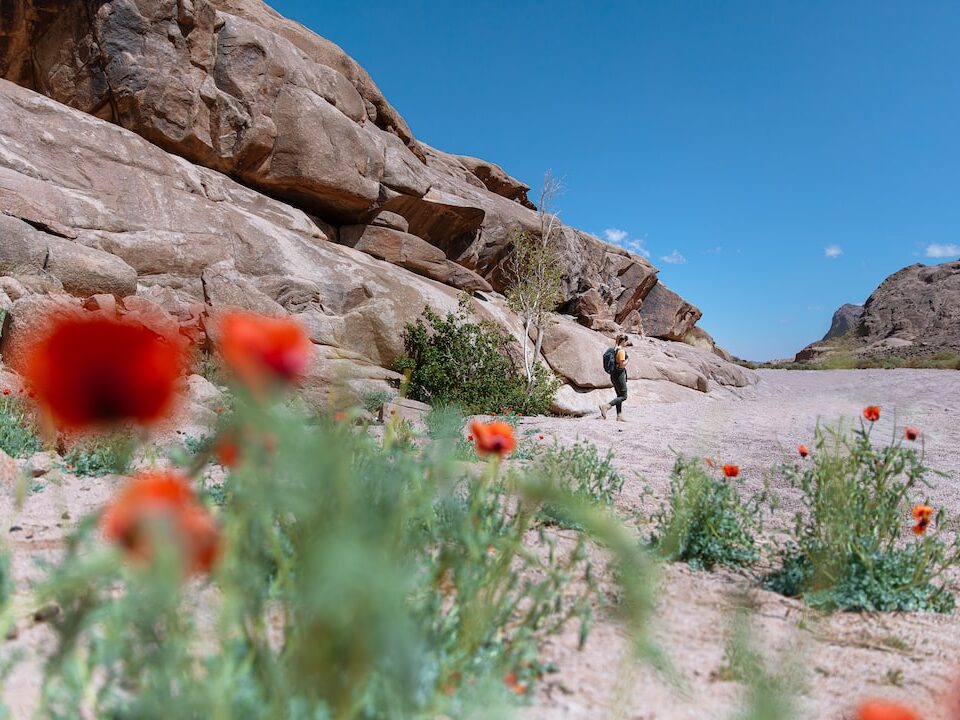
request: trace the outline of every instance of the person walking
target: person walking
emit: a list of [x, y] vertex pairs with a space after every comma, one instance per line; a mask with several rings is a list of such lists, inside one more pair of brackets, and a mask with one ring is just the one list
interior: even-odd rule
[[628, 395], [627, 378], [627, 367], [629, 359], [625, 348], [630, 345], [627, 334], [619, 334], [616, 338], [616, 346], [606, 351], [604, 355], [604, 367], [610, 375], [617, 397], [608, 403], [604, 403], [599, 406], [601, 416], [606, 420], [608, 408], [616, 407], [616, 421], [625, 422], [622, 411], [622, 406]]

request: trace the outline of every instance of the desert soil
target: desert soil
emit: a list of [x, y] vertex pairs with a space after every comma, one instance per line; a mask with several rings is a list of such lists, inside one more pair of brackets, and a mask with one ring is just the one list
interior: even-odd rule
[[[939, 698], [960, 669], [960, 620], [954, 616], [885, 614], [816, 616], [795, 601], [756, 589], [758, 573], [695, 572], [680, 564], [663, 568], [658, 582], [659, 612], [650, 622], [655, 636], [676, 671], [673, 681], [631, 658], [627, 635], [615, 621], [601, 614], [584, 650], [576, 650], [576, 629], [547, 641], [543, 659], [554, 661], [560, 670], [545, 677], [534, 704], [522, 713], [527, 720], [582, 718], [656, 720], [735, 718], [745, 687], [721, 674], [734, 609], [747, 588], [751, 594], [753, 636], [771, 663], [798, 668], [803, 689], [798, 700], [803, 718], [826, 720], [849, 718], [854, 702], [867, 695], [907, 701], [923, 711], [925, 720], [948, 719]], [[570, 443], [580, 438], [616, 452], [616, 463], [627, 479], [617, 510], [629, 523], [652, 511], [666, 495], [674, 451], [740, 464], [746, 492], [760, 488], [767, 478], [782, 506], [770, 520], [773, 529], [789, 521], [798, 504], [797, 494], [770, 475], [770, 467], [794, 456], [796, 444], [811, 441], [816, 422], [856, 421], [864, 405], [879, 404], [884, 412], [874, 437], [887, 439], [906, 422], [923, 431], [928, 464], [947, 473], [930, 493], [930, 500], [960, 514], [960, 372], [922, 370], [864, 371], [761, 371], [759, 384], [736, 395], [729, 392], [691, 395], [681, 402], [650, 401], [654, 395], [631, 397], [627, 405], [628, 423], [620, 424], [594, 417], [581, 419], [540, 418], [523, 420], [524, 431]], [[21, 510], [15, 510], [10, 491], [0, 501], [0, 515], [6, 523], [18, 586], [17, 638], [5, 643], [3, 654], [22, 649], [34, 660], [21, 664], [6, 681], [4, 695], [14, 718], [27, 718], [39, 695], [39, 669], [32, 651], [49, 645], [51, 635], [45, 625], [32, 620], [28, 581], [39, 576], [31, 558], [56, 551], [69, 525], [105, 501], [119, 481], [116, 477], [92, 480], [60, 474], [42, 491], [28, 496]]]
[[[633, 720], [698, 720], [735, 718], [744, 698], [745, 685], [727, 679], [721, 670], [736, 606], [743, 604], [742, 590], [750, 590], [753, 638], [773, 667], [792, 667], [802, 687], [797, 701], [801, 717], [816, 720], [853, 718], [852, 709], [864, 696], [906, 701], [922, 712], [924, 720], [952, 720], [943, 697], [960, 670], [960, 617], [929, 614], [814, 614], [800, 603], [756, 588], [762, 569], [751, 573], [697, 572], [676, 563], [663, 569], [658, 582], [659, 613], [651, 622], [655, 637], [681, 678], [672, 682], [647, 666], [632, 661], [625, 631], [609, 618], [599, 620], [584, 650], [578, 652], [574, 632], [549, 641], [544, 657], [559, 665], [539, 690], [538, 705], [526, 711], [525, 718], [621, 718]], [[947, 473], [928, 494], [933, 503], [960, 514], [960, 373], [953, 371], [909, 370], [761, 371], [759, 384], [737, 396], [702, 394], [684, 402], [645, 404], [643, 397], [631, 398], [625, 408], [627, 424], [598, 418], [529, 420], [525, 425], [568, 443], [580, 438], [616, 452], [616, 464], [627, 479], [617, 510], [628, 520], [651, 513], [667, 494], [674, 451], [740, 465], [745, 491], [759, 490], [767, 479], [782, 506], [767, 521], [773, 528], [790, 522], [799, 504], [798, 494], [769, 471], [783, 460], [795, 461], [798, 443], [811, 444], [816, 423], [856, 422], [865, 405], [881, 405], [882, 415], [872, 436], [883, 443], [906, 423], [922, 429], [928, 466]], [[778, 539], [774, 528], [767, 539]]]

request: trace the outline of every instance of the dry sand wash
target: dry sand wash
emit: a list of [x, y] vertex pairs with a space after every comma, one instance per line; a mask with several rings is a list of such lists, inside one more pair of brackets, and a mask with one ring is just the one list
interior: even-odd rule
[[[629, 422], [622, 425], [598, 419], [531, 419], [523, 423], [567, 443], [579, 437], [616, 452], [618, 465], [628, 479], [617, 509], [627, 518], [652, 509], [665, 494], [674, 450], [740, 463], [747, 489], [760, 487], [763, 473], [802, 442], [810, 442], [817, 421], [833, 422], [841, 417], [855, 418], [865, 404], [879, 404], [884, 409], [877, 436], [889, 437], [894, 417], [924, 430], [929, 464], [947, 473], [930, 496], [960, 514], [960, 455], [960, 372], [926, 370], [804, 372], [762, 371], [759, 385], [732, 394], [692, 395], [682, 403], [646, 402], [633, 396], [627, 406]], [[585, 651], [577, 651], [574, 631], [549, 641], [545, 657], [556, 661], [561, 672], [548, 676], [540, 691], [539, 704], [523, 712], [527, 720], [561, 718], [628, 718], [634, 720], [663, 720], [731, 718], [742, 698], [743, 686], [713, 677], [722, 664], [733, 592], [753, 579], [732, 573], [696, 573], [676, 564], [663, 572], [660, 615], [655, 623], [657, 636], [686, 681], [681, 689], [670, 685], [649, 669], [634, 666], [627, 659], [625, 635], [615, 623], [600, 618]], [[936, 696], [960, 667], [960, 617], [928, 615], [905, 615], [812, 617], [799, 603], [757, 591], [756, 633], [772, 656], [784, 650], [807, 669], [806, 694], [801, 700], [805, 718], [821, 720], [849, 717], [849, 707], [864, 694], [914, 701], [930, 720], [946, 717], [935, 708]], [[8, 525], [24, 618], [15, 641], [6, 643], [6, 650], [40, 648], [52, 639], [44, 625], [30, 622], [26, 578], [34, 576], [30, 556], [55, 550], [73, 521], [100, 505], [111, 493], [118, 479], [85, 480], [64, 475], [60, 486], [29, 496], [23, 509], [15, 514], [7, 492], [0, 507]], [[26, 663], [10, 677], [4, 693], [15, 718], [26, 717], [40, 690], [36, 663]], [[797, 505], [797, 496], [789, 488], [773, 487], [784, 506], [773, 522], [786, 522]], [[899, 687], [887, 682], [902, 672]], [[644, 498], [643, 489], [648, 483], [654, 493]]]
[[[857, 418], [865, 404], [879, 404], [884, 411], [874, 436], [885, 441], [891, 437], [893, 422], [914, 424], [924, 431], [928, 464], [947, 473], [930, 493], [932, 501], [960, 514], [960, 372], [930, 370], [866, 370], [806, 372], [766, 370], [757, 386], [742, 392], [742, 398], [699, 396], [687, 402], [642, 404], [642, 398], [630, 398], [628, 424], [621, 426], [598, 417], [580, 420], [550, 419], [529, 422], [566, 442], [579, 437], [616, 452], [618, 466], [628, 479], [618, 506], [621, 514], [632, 516], [637, 510], [651, 511], [666, 494], [674, 450], [739, 463], [747, 491], [761, 487], [764, 472], [785, 457], [793, 458], [798, 442], [810, 443], [816, 423]], [[734, 717], [744, 686], [712, 677], [723, 664], [734, 593], [754, 580], [734, 573], [697, 573], [675, 564], [662, 573], [660, 615], [655, 623], [657, 637], [685, 679], [685, 687], [676, 689], [645, 667], [630, 667], [623, 630], [607, 620], [599, 622], [584, 652], [577, 652], [573, 634], [551, 641], [547, 653], [562, 669], [541, 688], [541, 706], [526, 711], [526, 718], [628, 718], [632, 720], [702, 720]], [[960, 669], [960, 617], [927, 614], [839, 615], [817, 619], [797, 602], [757, 590], [754, 628], [771, 658], [785, 652], [806, 670], [805, 693], [800, 699], [803, 718], [826, 720], [852, 717], [850, 707], [865, 694], [914, 702], [926, 720], [947, 719], [937, 697]], [[788, 522], [798, 505], [798, 495], [789, 488], [772, 485], [782, 505], [772, 524]], [[644, 486], [650, 485], [653, 495], [643, 498]]]

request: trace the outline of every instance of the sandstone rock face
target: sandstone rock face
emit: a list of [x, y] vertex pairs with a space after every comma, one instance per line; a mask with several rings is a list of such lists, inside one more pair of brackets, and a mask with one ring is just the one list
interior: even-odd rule
[[[0, 21], [0, 76], [95, 116], [120, 124], [175, 155], [229, 175], [337, 225], [377, 224], [384, 211], [403, 219], [388, 226], [420, 237], [500, 291], [504, 290], [502, 269], [516, 231], [539, 232], [539, 221], [526, 195], [529, 188], [495, 164], [475, 158], [447, 154], [419, 143], [367, 74], [337, 46], [280, 16], [259, 0], [17, 0], [16, 9]], [[566, 271], [564, 304], [570, 309], [591, 288], [607, 303], [616, 322], [638, 330], [634, 313], [656, 283], [656, 270], [647, 261], [566, 226], [559, 239]], [[440, 279], [470, 290], [481, 287], [475, 277], [449, 264]]]
[[640, 309], [645, 331], [649, 336], [671, 340], [681, 341], [693, 327], [702, 315], [701, 311], [661, 284], [656, 284], [646, 296]]
[[906, 267], [885, 279], [863, 306], [844, 305], [834, 315], [830, 332], [820, 341], [807, 346], [796, 355], [796, 361], [816, 361], [824, 359], [837, 351], [835, 340], [844, 336], [853, 346], [845, 348], [861, 358], [874, 356], [923, 357], [943, 352], [960, 353], [960, 260], [932, 266], [917, 264]]
[[[271, 315], [292, 314], [308, 329], [316, 350], [305, 393], [313, 402], [328, 402], [332, 393], [383, 390], [398, 382], [391, 365], [403, 352], [402, 329], [428, 306], [441, 313], [456, 309], [461, 289], [478, 293], [472, 304], [478, 318], [492, 320], [521, 341], [521, 325], [503, 301], [503, 269], [517, 231], [539, 232], [540, 219], [526, 197], [527, 187], [490, 162], [444, 153], [418, 142], [366, 73], [339, 48], [252, 0], [22, 0], [0, 17], [0, 77], [0, 103], [0, 307], [10, 310], [0, 345], [3, 360], [15, 368], [34, 321], [30, 303], [60, 303], [65, 307], [132, 316], [201, 346], [215, 340], [218, 313], [236, 306]], [[558, 374], [580, 389], [609, 385], [599, 357], [609, 340], [595, 331], [639, 330], [649, 316], [653, 335], [687, 337], [700, 313], [657, 283], [657, 270], [644, 259], [564, 225], [558, 236], [564, 273], [563, 310], [580, 318], [561, 316], [545, 335], [544, 359]], [[706, 391], [713, 384], [751, 381], [710, 353], [649, 339], [630, 375]]]
[[865, 308], [861, 305], [845, 304], [834, 313], [831, 323], [830, 329], [822, 339], [822, 341], [826, 341], [846, 335], [858, 325], [859, 321], [863, 314]]
[[918, 264], [907, 267], [888, 277], [866, 301], [856, 332], [861, 343], [869, 344], [893, 338], [938, 349], [960, 350], [960, 261], [931, 266]]

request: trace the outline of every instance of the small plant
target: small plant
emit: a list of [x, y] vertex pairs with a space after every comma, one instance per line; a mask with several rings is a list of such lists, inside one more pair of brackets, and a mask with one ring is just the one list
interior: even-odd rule
[[[545, 450], [536, 461], [533, 470], [542, 477], [563, 487], [581, 502], [610, 510], [625, 481], [613, 464], [614, 457], [612, 451], [602, 456], [593, 444], [583, 441], [568, 447], [556, 445]], [[545, 521], [567, 527], [577, 527], [563, 508], [547, 504], [541, 511], [541, 516]]]
[[111, 474], [123, 474], [130, 466], [132, 445], [128, 438], [107, 436], [91, 442], [81, 442], [71, 448], [64, 457], [64, 463], [69, 472], [79, 477], [99, 477]]
[[0, 396], [0, 449], [12, 457], [17, 458], [27, 457], [42, 449], [42, 444], [38, 436], [35, 424], [27, 413], [21, 400], [7, 389], [4, 389], [4, 394]]
[[758, 561], [759, 555], [755, 534], [760, 528], [759, 510], [760, 498], [755, 497], [745, 503], [735, 485], [740, 470], [734, 466], [725, 466], [725, 476], [701, 462], [678, 456], [673, 469], [670, 482], [670, 495], [667, 502], [653, 517], [657, 529], [651, 537], [651, 543], [664, 558], [673, 561], [683, 561], [698, 569], [712, 569], [715, 565], [734, 566], [746, 566]]
[[359, 398], [362, 406], [368, 413], [375, 414], [386, 404], [393, 399], [395, 395], [385, 390], [377, 390], [375, 391], [368, 391], [361, 393]]
[[411, 398], [434, 405], [454, 404], [471, 414], [491, 414], [503, 407], [511, 407], [521, 414], [541, 414], [547, 412], [560, 383], [549, 370], [537, 363], [529, 390], [526, 378], [510, 359], [509, 346], [512, 341], [499, 326], [489, 321], [473, 322], [469, 296], [463, 296], [458, 311], [442, 317], [429, 308], [425, 309], [422, 317], [407, 325], [403, 335], [407, 355], [396, 362], [396, 370], [410, 373], [408, 391]]
[[[945, 573], [960, 562], [960, 540], [943, 540], [943, 531], [950, 527], [945, 511], [914, 503], [918, 492], [930, 487], [921, 449], [912, 442], [895, 441], [887, 447], [875, 447], [870, 438], [874, 420], [879, 419], [880, 408], [868, 407], [864, 412], [865, 421], [858, 430], [846, 432], [840, 427], [816, 430], [814, 452], [800, 465], [783, 465], [783, 472], [790, 483], [801, 491], [803, 508], [796, 516], [790, 546], [782, 555], [782, 567], [765, 581], [768, 588], [789, 596], [802, 596], [809, 605], [826, 610], [952, 612], [956, 600], [941, 581]], [[905, 543], [912, 513], [913, 536]]]

